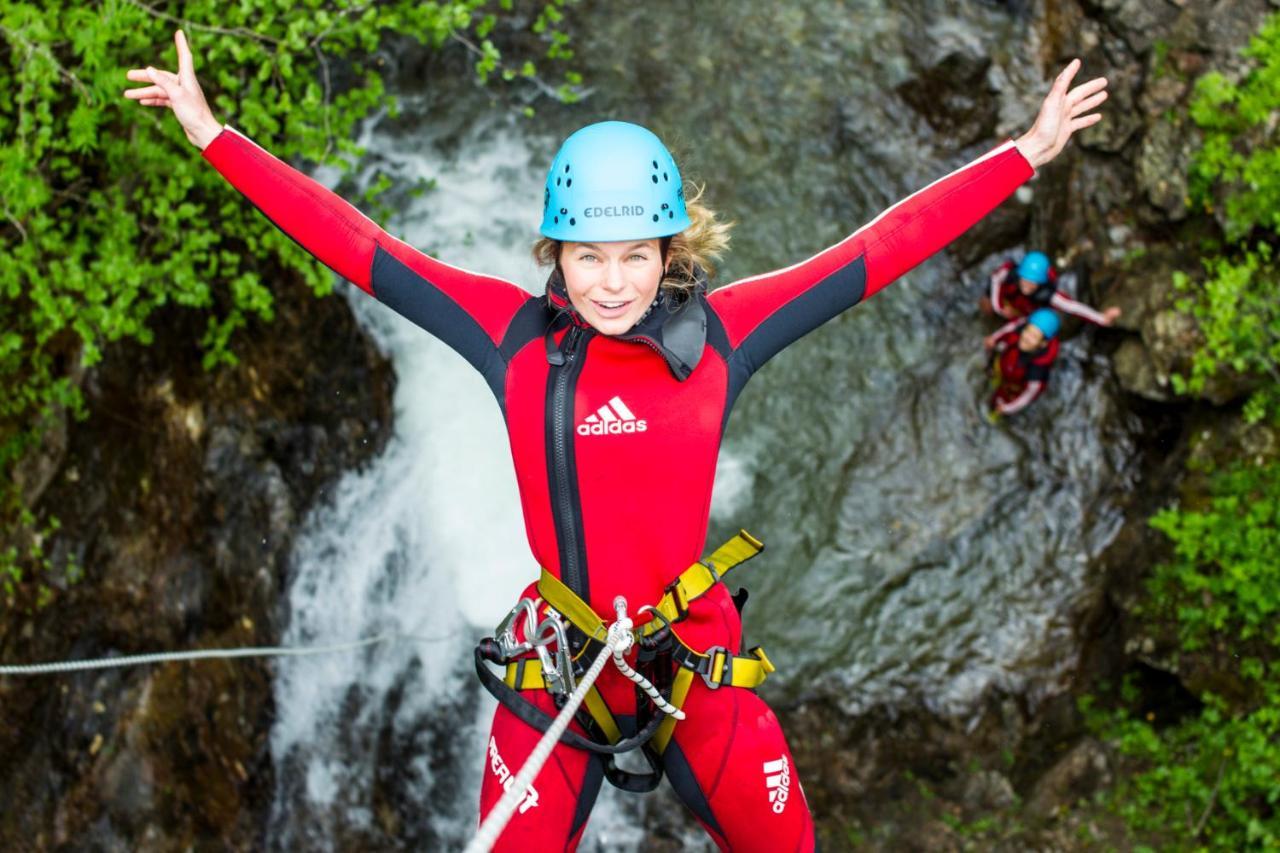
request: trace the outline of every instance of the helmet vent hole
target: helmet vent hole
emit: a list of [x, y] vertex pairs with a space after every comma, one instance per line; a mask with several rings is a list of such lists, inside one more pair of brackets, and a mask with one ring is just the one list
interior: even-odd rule
[[576, 224], [576, 218], [571, 217], [569, 221], [571, 226]]
[[657, 213], [653, 214], [652, 218], [654, 222], [658, 222], [660, 217], [659, 216]]
[[665, 203], [664, 202], [661, 206], [662, 211], [663, 210], [668, 210], [669, 208], [669, 204]]
[[656, 171], [659, 167], [658, 164], [656, 160], [655, 160], [653, 161], [652, 162], [652, 166]]
[[559, 177], [557, 177], [556, 183], [557, 187], [561, 185], [562, 179]]
[[570, 165], [566, 163], [565, 168], [565, 174], [569, 173], [570, 169]]
[[558, 215], [554, 217], [554, 223], [557, 224], [558, 224], [559, 220], [559, 216]]
[[566, 181], [565, 186], [567, 187], [571, 187], [572, 185], [572, 178], [567, 178]]
[[564, 215], [568, 213], [567, 209], [562, 207], [559, 212], [560, 212], [560, 214]]
[[669, 177], [667, 172], [663, 172], [663, 180], [665, 181], [669, 181]]
[[654, 174], [651, 178], [653, 183], [656, 184], [658, 183], [658, 177]]
[[669, 219], [674, 219], [674, 211], [669, 211], [668, 214]]

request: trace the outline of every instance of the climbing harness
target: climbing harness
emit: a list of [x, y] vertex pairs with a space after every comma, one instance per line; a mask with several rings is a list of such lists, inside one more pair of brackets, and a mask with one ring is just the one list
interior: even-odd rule
[[[759, 645], [737, 656], [721, 645], [698, 652], [683, 642], [674, 627], [688, 617], [690, 605], [724, 580], [732, 569], [757, 555], [765, 545], [744, 529], [706, 558], [693, 564], [669, 584], [658, 602], [637, 609], [636, 616], [650, 615], [650, 620], [632, 630], [640, 673], [626, 663], [621, 652], [611, 653], [620, 671], [637, 685], [638, 701], [636, 733], [626, 738], [595, 686], [585, 690], [578, 721], [591, 737], [564, 729], [557, 737], [561, 743], [603, 755], [605, 776], [616, 787], [635, 792], [654, 790], [662, 777], [660, 756], [670, 742], [676, 723], [685, 717], [681, 709], [696, 676], [712, 689], [727, 686], [756, 689], [775, 668]], [[562, 708], [586, 661], [601, 655], [611, 630], [591, 607], [557, 577], [544, 569], [537, 584], [538, 599], [522, 598], [495, 631], [495, 637], [482, 640], [475, 651], [476, 670], [484, 687], [516, 716], [539, 731], [549, 732], [553, 723], [550, 716], [521, 695], [521, 691], [545, 688]], [[613, 756], [640, 748], [652, 770], [648, 773], [634, 773], [617, 769]], [[485, 661], [506, 667], [503, 678], [495, 675]], [[523, 616], [524, 641], [517, 640], [516, 629]]]

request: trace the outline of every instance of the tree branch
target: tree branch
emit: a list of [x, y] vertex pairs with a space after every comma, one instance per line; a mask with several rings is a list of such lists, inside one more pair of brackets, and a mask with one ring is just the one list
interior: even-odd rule
[[179, 24], [186, 29], [214, 33], [247, 37], [265, 43], [277, 46], [281, 44], [280, 40], [256, 32], [244, 27], [227, 28], [197, 23], [183, 17], [174, 16], [154, 8], [139, 0], [126, 0], [132, 5], [156, 18]]

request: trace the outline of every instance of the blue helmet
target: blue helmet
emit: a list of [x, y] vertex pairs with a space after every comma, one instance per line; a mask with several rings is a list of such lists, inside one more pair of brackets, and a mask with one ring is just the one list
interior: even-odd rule
[[672, 155], [654, 133], [638, 125], [617, 121], [606, 121], [582, 127], [564, 141], [548, 173], [544, 197], [544, 212], [539, 232], [550, 239], [579, 242], [590, 241], [640, 240], [675, 235], [690, 226], [681, 178]]
[[1027, 322], [1041, 331], [1046, 341], [1053, 339], [1058, 333], [1060, 326], [1059, 316], [1052, 309], [1041, 308], [1030, 314]]
[[1043, 252], [1033, 251], [1026, 254], [1017, 267], [1017, 273], [1019, 277], [1037, 284], [1044, 284], [1049, 280], [1050, 260]]

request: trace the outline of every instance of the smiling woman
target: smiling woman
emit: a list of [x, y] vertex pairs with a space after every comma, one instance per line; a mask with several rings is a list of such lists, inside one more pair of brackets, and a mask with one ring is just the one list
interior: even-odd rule
[[[544, 296], [534, 296], [510, 283], [446, 264], [393, 237], [340, 198], [213, 118], [196, 83], [187, 46], [179, 40], [180, 74], [135, 68], [128, 78], [148, 86], [129, 93], [144, 105], [170, 107], [207, 161], [267, 217], [330, 268], [460, 353], [483, 375], [504, 413], [530, 548], [542, 569], [494, 640], [483, 641], [475, 657], [483, 683], [503, 702], [495, 711], [480, 799], [482, 816], [493, 810], [571, 689], [583, 661], [594, 659], [619, 598], [634, 612], [649, 609], [635, 633], [648, 642], [636, 665], [663, 691], [662, 704], [649, 701], [619, 669], [603, 672], [585, 707], [524, 794], [524, 806], [495, 842], [499, 849], [574, 849], [605, 777], [629, 791], [651, 790], [665, 772], [678, 796], [722, 849], [813, 850], [813, 822], [779, 721], [755, 691], [774, 668], [760, 648], [743, 649], [740, 610], [720, 578], [762, 546], [744, 533], [702, 561], [720, 442], [732, 407], [749, 379], [784, 348], [888, 285], [972, 226], [1063, 149], [1073, 132], [1097, 122], [1105, 79], [1070, 88], [1078, 61], [1059, 75], [1032, 129], [908, 197], [834, 245], [799, 263], [707, 292], [706, 258], [725, 245], [725, 226], [692, 211], [675, 161], [653, 132], [620, 121], [589, 125], [567, 139], [546, 177], [540, 256], [554, 263]], [[640, 749], [654, 771], [639, 775], [618, 769], [611, 757], [629, 749]], [[536, 626], [525, 637], [515, 622], [523, 611]], [[484, 660], [507, 666], [505, 679], [491, 673]]]

